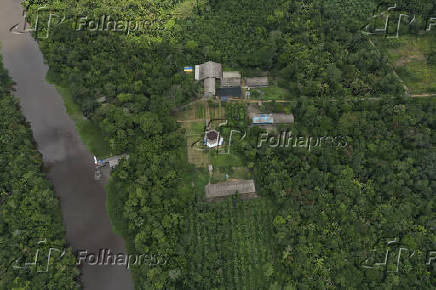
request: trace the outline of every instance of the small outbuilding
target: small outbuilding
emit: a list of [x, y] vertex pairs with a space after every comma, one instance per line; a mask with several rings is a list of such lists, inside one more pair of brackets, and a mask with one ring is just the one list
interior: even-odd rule
[[241, 85], [241, 76], [240, 72], [236, 71], [224, 71], [223, 73], [223, 77], [221, 81], [221, 87], [225, 88], [230, 87], [240, 87]]
[[216, 95], [220, 97], [236, 97], [238, 98], [242, 96], [242, 91], [241, 87], [230, 87], [226, 88], [218, 88], [216, 91]]
[[205, 133], [204, 139], [204, 143], [207, 147], [212, 148], [222, 145], [224, 141], [223, 137], [220, 134], [220, 133], [215, 130], [210, 130]]
[[294, 123], [294, 118], [293, 114], [276, 113], [271, 115], [273, 115], [274, 124], [287, 124]]
[[246, 79], [245, 77], [245, 85], [249, 88], [257, 88], [268, 87], [269, 85], [268, 77], [250, 77], [252, 78], [247, 77]]

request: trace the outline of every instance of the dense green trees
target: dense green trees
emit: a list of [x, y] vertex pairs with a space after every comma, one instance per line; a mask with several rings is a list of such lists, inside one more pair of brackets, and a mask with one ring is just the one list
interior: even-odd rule
[[[264, 148], [257, 150], [255, 171], [263, 196], [271, 196], [277, 207], [277, 214], [274, 221], [276, 255], [284, 257], [277, 262], [274, 276], [278, 286], [292, 286], [297, 288], [366, 287], [388, 288], [397, 285], [430, 289], [435, 282], [434, 277], [435, 265], [426, 265], [429, 251], [434, 248], [436, 239], [432, 226], [435, 209], [435, 186], [434, 150], [436, 101], [428, 100], [391, 101], [372, 103], [357, 102], [346, 105], [330, 104], [327, 109], [315, 103], [317, 110], [312, 114], [296, 115], [297, 123], [291, 128], [294, 135], [315, 132], [327, 118], [333, 121], [334, 127], [321, 133], [326, 135], [345, 134], [349, 143], [345, 148], [318, 148], [311, 152], [294, 148]], [[387, 267], [363, 268], [366, 260], [375, 248], [383, 253], [389, 239], [398, 238], [397, 243], [392, 246]], [[389, 273], [395, 269], [399, 247], [407, 248], [410, 253], [417, 250], [415, 259], [408, 259], [403, 255], [398, 273]], [[299, 103], [294, 110], [299, 112], [310, 104]], [[242, 153], [255, 150], [252, 142], [253, 149], [245, 147]], [[305, 122], [316, 116], [320, 117], [313, 122]], [[380, 258], [367, 267], [384, 260]]]
[[[64, 237], [65, 231], [63, 227], [59, 207], [59, 203], [54, 194], [52, 186], [46, 178], [43, 172], [41, 155], [36, 148], [30, 128], [20, 111], [18, 102], [10, 93], [12, 83], [0, 59], [0, 262], [0, 289], [74, 289], [79, 288], [79, 271], [75, 264], [75, 259], [66, 244]], [[50, 265], [46, 265], [50, 247], [61, 250], [52, 251]], [[33, 265], [36, 254], [37, 260]], [[61, 255], [65, 248], [65, 255]]]
[[[410, 249], [431, 250], [435, 245], [434, 229], [429, 226], [434, 218], [435, 164], [435, 102], [430, 100], [404, 100], [402, 87], [389, 66], [387, 57], [372, 46], [367, 36], [360, 31], [377, 6], [378, 1], [293, 0], [259, 1], [245, 0], [199, 1], [200, 6], [185, 18], [174, 13], [183, 1], [127, 1], [124, 6], [110, 0], [98, 1], [49, 1], [52, 7], [63, 8], [70, 22], [76, 16], [98, 17], [105, 14], [120, 18], [137, 19], [154, 15], [159, 20], [153, 23], [166, 29], [157, 31], [152, 29], [128, 35], [104, 31], [75, 31], [69, 21], [53, 28], [50, 37], [39, 44], [50, 67], [50, 79], [71, 89], [74, 98], [88, 117], [99, 125], [114, 153], [130, 152], [130, 158], [114, 171], [108, 189], [108, 208], [115, 227], [126, 239], [130, 253], [162, 255], [169, 262], [160, 266], [139, 265], [133, 268], [137, 289], [204, 289], [224, 287], [234, 288], [311, 289], [338, 288], [389, 288], [401, 285], [411, 288], [430, 288], [434, 283], [434, 265], [427, 266], [417, 260], [406, 261], [400, 273], [389, 273], [382, 269], [367, 269], [362, 266], [374, 247], [385, 247], [383, 239], [399, 237], [399, 243]], [[310, 152], [298, 148], [276, 149], [256, 146], [260, 128], [249, 129], [244, 107], [235, 105], [228, 107], [227, 115], [231, 125], [245, 128], [251, 134], [234, 148], [253, 172], [260, 195], [269, 202], [238, 208], [245, 212], [239, 215], [230, 209], [232, 202], [214, 207], [201, 202], [204, 173], [187, 164], [183, 136], [170, 114], [173, 109], [199, 96], [199, 85], [183, 72], [183, 66], [197, 64], [209, 60], [214, 60], [253, 76], [265, 70], [292, 94], [290, 106], [272, 103], [266, 104], [264, 110], [294, 112], [296, 123], [290, 128], [295, 136], [346, 136], [348, 145], [342, 148], [324, 147]], [[429, 14], [432, 10], [431, 1], [420, 1], [420, 12]], [[352, 102], [356, 98], [378, 97], [386, 100]], [[246, 277], [259, 279], [253, 286]], [[257, 232], [245, 230], [248, 222]], [[96, 102], [102, 96], [106, 97], [106, 103]], [[421, 260], [424, 252], [416, 254]]]

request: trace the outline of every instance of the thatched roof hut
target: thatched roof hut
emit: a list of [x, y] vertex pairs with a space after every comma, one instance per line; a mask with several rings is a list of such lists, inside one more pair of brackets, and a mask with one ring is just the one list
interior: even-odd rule
[[225, 88], [228, 87], [237, 87], [241, 86], [241, 76], [240, 72], [234, 71], [227, 71], [223, 72], [223, 77], [221, 81], [221, 87]]
[[222, 65], [221, 64], [210, 61], [206, 62], [206, 63], [199, 65], [196, 66], [195, 77], [196, 80], [203, 80], [209, 78], [222, 79], [223, 77]]
[[285, 124], [294, 123], [294, 118], [293, 114], [273, 113], [275, 114], [272, 114], [273, 122], [275, 124]]
[[204, 79], [204, 95], [210, 97], [215, 96], [216, 92], [216, 82], [215, 78], [208, 78]]
[[254, 180], [242, 180], [238, 181], [225, 182], [216, 184], [208, 184], [205, 188], [206, 198], [215, 198], [228, 196], [233, 195], [237, 193], [242, 194], [255, 194], [256, 190], [255, 187]]
[[215, 96], [216, 90], [215, 91], [216, 85], [216, 79], [223, 79], [223, 73], [221, 64], [210, 61], [200, 65], [195, 65], [195, 80], [204, 80], [204, 95], [209, 97], [211, 96]]
[[246, 78], [245, 79], [245, 83], [247, 87], [252, 88], [258, 88], [270, 86], [269, 85], [268, 77], [254, 77], [250, 78], [248, 77]]

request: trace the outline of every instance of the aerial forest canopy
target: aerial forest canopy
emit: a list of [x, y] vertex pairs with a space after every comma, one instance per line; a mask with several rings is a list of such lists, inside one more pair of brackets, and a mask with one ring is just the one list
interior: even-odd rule
[[[67, 246], [64, 238], [65, 232], [62, 222], [58, 201], [54, 195], [53, 187], [47, 179], [43, 171], [41, 154], [37, 151], [30, 127], [23, 117], [17, 101], [10, 93], [13, 84], [4, 68], [0, 57], [0, 205], [0, 289], [78, 289], [80, 285], [79, 280], [79, 270], [75, 264], [75, 259]], [[51, 255], [50, 265], [46, 263], [50, 248], [60, 249]], [[65, 251], [64, 255], [60, 254]]]
[[[135, 265], [132, 269], [137, 289], [280, 289], [389, 288], [428, 289], [435, 285], [436, 262], [428, 264], [429, 252], [436, 249], [435, 199], [436, 181], [435, 125], [436, 103], [434, 98], [411, 99], [391, 65], [387, 55], [375, 46], [368, 35], [361, 31], [382, 1], [330, 0], [197, 0], [176, 1], [55, 0], [46, 2], [57, 13], [65, 14], [65, 21], [51, 27], [49, 37], [38, 42], [50, 68], [48, 79], [60, 86], [67, 87], [86, 117], [98, 126], [113, 154], [129, 152], [130, 157], [114, 170], [108, 189], [108, 207], [115, 229], [126, 239], [129, 253], [160, 255], [169, 261], [164, 265]], [[206, 203], [201, 199], [204, 172], [187, 163], [183, 131], [174, 117], [174, 111], [200, 97], [200, 85], [182, 71], [184, 66], [202, 63], [211, 59], [250, 77], [267, 72], [279, 86], [289, 92], [286, 104], [270, 103], [264, 109], [274, 112], [286, 110], [294, 114], [296, 122], [285, 128], [300, 136], [344, 136], [347, 145], [340, 148], [325, 148], [311, 152], [289, 148], [258, 148], [259, 127], [249, 127], [244, 107], [238, 107], [244, 118], [231, 121], [245, 128], [249, 135], [233, 148], [253, 175], [261, 196], [259, 200], [241, 203], [230, 200], [217, 204]], [[144, 21], [146, 29], [127, 32], [91, 29], [86, 19], [100, 19], [108, 14], [113, 19]], [[436, 3], [429, 1], [397, 1], [398, 6], [408, 11], [412, 8], [423, 19], [436, 13]], [[373, 266], [382, 261], [389, 249], [389, 261], [385, 267]], [[401, 247], [406, 249], [397, 268], [396, 258]], [[36, 10], [30, 6], [30, 17], [35, 18]], [[415, 35], [413, 27], [402, 32]], [[434, 37], [434, 31], [424, 37]]]

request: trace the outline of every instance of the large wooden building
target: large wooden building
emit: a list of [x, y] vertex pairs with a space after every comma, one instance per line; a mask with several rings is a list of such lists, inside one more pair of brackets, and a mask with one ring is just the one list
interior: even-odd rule
[[268, 87], [269, 85], [268, 77], [250, 77], [252, 78], [246, 77], [245, 80], [245, 85], [249, 88], [257, 88]]
[[210, 61], [203, 64], [195, 66], [195, 80], [204, 81], [204, 97], [210, 97], [215, 96], [216, 92], [216, 79], [222, 80], [223, 76], [222, 65], [211, 61]]
[[255, 187], [254, 180], [244, 180], [232, 181], [224, 182], [216, 184], [209, 184], [205, 187], [206, 197], [208, 199], [222, 198], [228, 196], [238, 193], [244, 196], [249, 197], [256, 197], [256, 191]]

